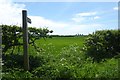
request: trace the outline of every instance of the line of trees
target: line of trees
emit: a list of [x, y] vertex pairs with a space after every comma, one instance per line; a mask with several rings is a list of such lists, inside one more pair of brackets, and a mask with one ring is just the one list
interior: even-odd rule
[[75, 34], [77, 35], [51, 35], [51, 37], [77, 37], [84, 36], [88, 36], [86, 35], [82, 35], [84, 34], [79, 35]]

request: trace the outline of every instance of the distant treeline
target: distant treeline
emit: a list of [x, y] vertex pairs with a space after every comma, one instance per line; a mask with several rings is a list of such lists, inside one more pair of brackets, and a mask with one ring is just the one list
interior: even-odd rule
[[50, 37], [77, 37], [84, 36], [88, 36], [86, 35], [50, 35]]

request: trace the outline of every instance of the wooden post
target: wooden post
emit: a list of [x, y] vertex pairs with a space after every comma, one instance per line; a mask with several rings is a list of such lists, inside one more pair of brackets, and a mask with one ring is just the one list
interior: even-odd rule
[[0, 80], [2, 79], [2, 27], [0, 27]]
[[[118, 30], [120, 30], [120, 0], [118, 3]], [[120, 79], [120, 76], [119, 78], [120, 74], [120, 57], [118, 60], [118, 79]], [[118, 42], [120, 40], [119, 38]]]
[[29, 69], [29, 61], [28, 48], [28, 34], [27, 21], [27, 12], [28, 11], [24, 10], [22, 12], [22, 19], [23, 33], [23, 45], [24, 59], [24, 69], [28, 71]]

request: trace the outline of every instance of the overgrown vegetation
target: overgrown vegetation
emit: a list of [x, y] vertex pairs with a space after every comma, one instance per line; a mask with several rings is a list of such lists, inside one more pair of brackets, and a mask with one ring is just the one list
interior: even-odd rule
[[120, 55], [120, 48], [119, 50], [120, 46], [120, 30], [104, 30], [102, 31], [96, 31], [95, 33], [91, 34], [90, 34], [85, 43], [84, 50], [88, 56], [91, 56], [94, 60], [99, 62], [100, 61], [103, 59], [108, 58], [112, 58], [112, 57]]
[[[44, 80], [66, 80], [84, 79], [82, 80], [89, 78], [89, 79], [96, 78], [103, 80], [101, 79], [106, 79], [110, 80], [118, 78], [118, 68], [118, 58], [120, 57], [115, 58], [114, 56], [116, 55], [117, 56], [116, 52], [119, 53], [118, 46], [119, 48], [119, 41], [116, 45], [116, 40], [119, 40], [120, 38], [119, 37], [117, 38], [116, 37], [120, 34], [118, 31], [110, 30], [106, 31], [96, 31], [98, 32], [92, 34], [87, 37], [82, 36], [80, 37], [66, 37], [68, 38], [62, 37], [57, 37], [50, 39], [46, 39], [46, 41], [43, 41], [42, 37], [40, 40], [35, 40], [36, 46], [41, 47], [41, 51], [37, 51], [34, 49], [34, 46], [30, 45], [30, 51], [29, 55], [30, 61], [30, 71], [24, 71], [23, 68], [23, 56], [21, 46], [20, 49], [20, 54], [16, 51], [19, 48], [14, 47], [15, 51], [11, 54], [12, 53], [9, 53], [11, 49], [8, 49], [3, 55], [2, 53], [3, 61], [3, 69], [2, 73], [3, 77], [2, 80], [20, 80], [25, 78], [28, 79], [32, 78], [37, 79], [39, 80], [40, 78]], [[113, 51], [113, 48], [110, 53], [105, 50], [107, 46], [108, 47], [110, 48], [111, 46], [115, 46]], [[98, 55], [98, 52], [102, 54], [108, 54], [108, 56], [106, 55], [104, 56]], [[110, 54], [114, 54], [111, 52], [115, 52], [115, 55], [109, 56]], [[99, 63], [95, 61], [96, 60], [100, 61], [99, 62]], [[112, 38], [116, 38], [117, 39], [113, 40]], [[89, 52], [93, 52], [91, 54], [91, 56]], [[85, 46], [83, 47], [84, 44], [82, 43], [85, 43]], [[108, 45], [110, 44], [108, 43], [114, 43], [112, 44]], [[103, 46], [103, 48], [102, 50], [102, 47], [99, 46]], [[96, 58], [95, 56], [97, 56], [97, 60]], [[86, 40], [86, 41], [83, 40], [87, 39]], [[95, 45], [92, 44], [94, 43]], [[112, 37], [111, 35], [112, 33]], [[107, 37], [107, 41], [106, 39]]]

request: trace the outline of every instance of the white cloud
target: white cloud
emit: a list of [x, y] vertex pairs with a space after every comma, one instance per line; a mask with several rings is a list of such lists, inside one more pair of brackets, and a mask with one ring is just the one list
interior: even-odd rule
[[37, 27], [39, 28], [40, 27], [44, 27], [47, 26], [45, 27], [52, 26], [56, 26], [60, 27], [68, 25], [67, 24], [53, 21], [40, 16], [29, 16], [30, 19], [31, 17], [32, 22], [33, 23], [29, 25]]
[[10, 0], [0, 0], [0, 24], [8, 24], [9, 25], [16, 24], [20, 25], [21, 23], [21, 14], [22, 10], [26, 7], [25, 6], [24, 4], [20, 4], [14, 3]]
[[81, 23], [89, 21], [90, 22], [92, 20], [99, 19], [101, 17], [97, 16], [97, 12], [82, 12], [84, 13], [79, 13], [75, 14], [75, 16], [70, 20], [72, 20], [78, 23], [78, 22]]
[[66, 23], [60, 22], [56, 22], [45, 18], [40, 16], [29, 16], [30, 19], [31, 17], [32, 23], [33, 24], [29, 24], [29, 26], [34, 27], [40, 28], [44, 28], [47, 27], [49, 29], [54, 31], [54, 35], [56, 33], [60, 33], [59, 32], [64, 30], [64, 28], [67, 28], [65, 27], [69, 25]]
[[101, 17], [98, 16], [96, 16], [92, 19], [99, 19]]
[[82, 17], [75, 17], [70, 20], [72, 20], [76, 22], [81, 22], [86, 19]]
[[85, 17], [89, 16], [93, 16], [97, 14], [97, 12], [85, 12], [83, 13], [79, 13], [75, 15], [78, 16]]
[[118, 7], [114, 7], [113, 10], [118, 10]]

